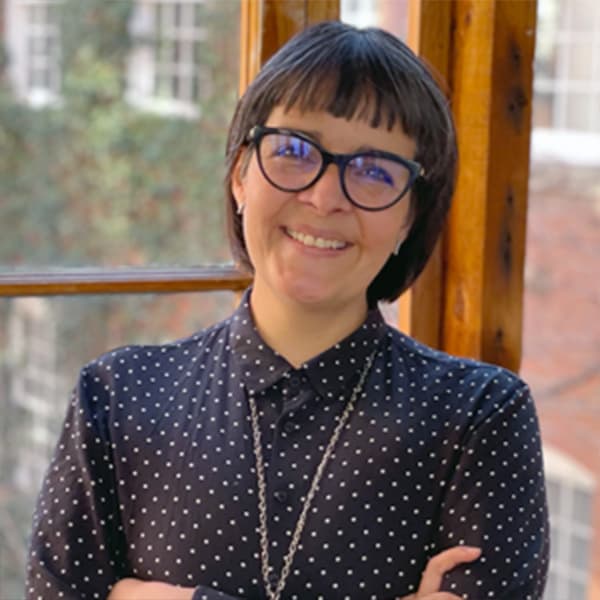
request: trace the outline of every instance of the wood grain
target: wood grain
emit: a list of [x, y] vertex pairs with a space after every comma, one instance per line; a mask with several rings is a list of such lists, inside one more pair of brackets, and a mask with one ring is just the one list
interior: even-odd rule
[[[424, 343], [437, 348], [441, 347], [443, 303], [444, 298], [443, 289], [444, 267], [443, 240], [443, 233], [424, 271], [406, 294], [400, 299], [399, 327]], [[409, 0], [409, 15], [408, 44], [429, 66], [436, 76], [443, 89], [449, 89], [448, 83], [450, 72], [452, 34], [452, 3], [445, 0]]]
[[454, 36], [451, 69], [453, 106], [458, 130], [460, 166], [457, 188], [446, 237], [445, 299], [443, 316], [442, 347], [453, 353], [476, 357], [517, 371], [520, 365], [525, 232], [529, 167], [529, 154], [536, 3], [532, 0], [497, 0], [493, 1], [459, 0], [454, 3]]
[[203, 268], [168, 270], [164, 269], [88, 269], [68, 270], [48, 272], [6, 273], [0, 274], [0, 297], [102, 294], [191, 292], [224, 290], [241, 291], [250, 284], [250, 278], [231, 267], [201, 267]]
[[536, 6], [536, 0], [410, 0], [409, 43], [448, 83], [457, 129], [460, 159], [457, 187], [448, 223], [440, 243], [425, 271], [402, 302], [399, 317], [400, 326], [422, 341], [452, 353], [476, 358], [502, 365], [516, 371], [520, 367], [525, 233], [527, 200]]

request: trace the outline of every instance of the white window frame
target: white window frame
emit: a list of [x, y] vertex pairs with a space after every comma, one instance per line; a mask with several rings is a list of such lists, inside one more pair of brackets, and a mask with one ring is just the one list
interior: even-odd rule
[[[551, 20], [550, 31], [538, 31], [538, 46], [552, 44], [558, 49], [556, 55], [556, 70], [554, 77], [536, 76], [534, 80], [534, 92], [549, 94], [553, 97], [551, 128], [560, 130], [573, 129], [569, 127], [569, 107], [571, 99], [579, 95], [589, 96], [587, 114], [583, 116], [587, 123], [586, 128], [578, 128], [577, 131], [594, 132], [600, 136], [600, 3], [591, 3], [595, 10], [589, 17], [595, 20], [589, 32], [574, 31], [573, 18], [574, 12], [584, 10], [578, 4], [578, 0], [557, 0], [559, 10], [548, 16]], [[570, 55], [576, 43], [589, 45], [591, 61], [590, 70], [590, 78], [575, 80], [570, 72]], [[544, 0], [539, 0], [538, 11], [548, 10]], [[561, 18], [564, 11], [566, 18]]]
[[[18, 98], [34, 107], [41, 107], [57, 103], [60, 99], [60, 82], [61, 78], [59, 48], [58, 43], [56, 56], [36, 54], [32, 55], [29, 45], [30, 40], [34, 38], [45, 40], [58, 37], [60, 33], [56, 24], [48, 23], [34, 24], [28, 21], [29, 11], [38, 7], [58, 6], [62, 0], [5, 0], [5, 38], [7, 43], [8, 57], [8, 74]], [[52, 82], [48, 85], [32, 84], [29, 80], [30, 74], [33, 68], [47, 71]]]
[[[549, 572], [556, 585], [555, 589], [547, 588], [545, 598], [551, 600], [569, 598], [569, 582], [576, 582], [588, 591], [592, 558], [591, 553], [594, 533], [593, 524], [593, 499], [597, 482], [593, 474], [583, 466], [559, 450], [545, 444], [543, 449], [546, 481], [555, 485], [559, 492], [558, 508], [550, 500], [550, 522], [553, 535], [550, 541], [553, 549]], [[589, 554], [587, 562], [587, 570], [581, 569], [570, 561], [572, 541], [575, 536], [582, 538], [588, 542]], [[574, 496], [577, 491], [590, 497], [590, 512], [587, 523], [576, 521], [573, 517]], [[550, 596], [551, 591], [555, 594]]]
[[[194, 6], [204, 4], [204, 0], [136, 0], [130, 27], [134, 45], [128, 58], [126, 70], [127, 82], [126, 100], [134, 107], [161, 115], [199, 118], [198, 100], [210, 93], [211, 79], [208, 70], [202, 71], [195, 62], [194, 45], [205, 40], [207, 29], [195, 26], [193, 18]], [[33, 36], [60, 36], [57, 26], [51, 24], [33, 25], [28, 22], [28, 11], [31, 7], [61, 4], [62, 0], [6, 0], [6, 39], [9, 56], [9, 77], [18, 98], [34, 107], [42, 107], [60, 103], [60, 57], [32, 57], [28, 47], [28, 40]], [[38, 67], [51, 69], [54, 85], [47, 87], [29, 85], [28, 77], [32, 66], [32, 61], [38, 61]], [[155, 45], [161, 38], [175, 43], [183, 55], [171, 63], [159, 61]], [[184, 14], [180, 24], [168, 23], [166, 15], [158, 27], [153, 18], [157, 4], [174, 10], [178, 5]], [[157, 93], [157, 81], [160, 76], [175, 80], [179, 92], [162, 96]]]
[[48, 402], [48, 398], [58, 397], [65, 390], [65, 383], [57, 369], [57, 341], [56, 318], [50, 302], [46, 298], [25, 297], [13, 299], [8, 331], [9, 332], [8, 359], [11, 403], [18, 407], [28, 415], [30, 422], [27, 435], [28, 439], [23, 442], [18, 464], [14, 474], [14, 485], [28, 494], [35, 490], [41, 480], [45, 464], [56, 442], [55, 421], [57, 416], [54, 408]]
[[[134, 107], [160, 114], [173, 115], [196, 119], [199, 115], [198, 101], [210, 91], [210, 77], [208, 72], [203, 72], [195, 62], [194, 45], [201, 42], [206, 38], [206, 28], [194, 25], [193, 12], [195, 7], [204, 4], [204, 0], [136, 0], [134, 13], [130, 24], [130, 31], [134, 44], [128, 60], [127, 73], [128, 89], [126, 98]], [[157, 45], [161, 42], [170, 42], [176, 44], [181, 54], [177, 59], [169, 62], [158, 57]], [[177, 81], [178, 93], [169, 93], [162, 95], [157, 91], [157, 81], [162, 77]], [[177, 6], [183, 12], [182, 23], [190, 23], [186, 25], [169, 22], [167, 16], [170, 11], [172, 20]], [[163, 10], [160, 23], [156, 23], [157, 6], [172, 8], [167, 12]], [[194, 80], [197, 87], [197, 95], [194, 94]]]

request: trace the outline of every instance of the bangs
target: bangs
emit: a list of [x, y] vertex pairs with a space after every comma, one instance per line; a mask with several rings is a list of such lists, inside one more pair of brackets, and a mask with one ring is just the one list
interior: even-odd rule
[[272, 107], [279, 105], [287, 110], [294, 108], [304, 111], [326, 111], [334, 117], [363, 120], [373, 127], [385, 126], [390, 131], [398, 122], [409, 136], [416, 136], [424, 117], [418, 103], [405, 101], [423, 95], [422, 74], [408, 70], [399, 73], [397, 65], [388, 65], [380, 48], [374, 48], [370, 42], [368, 30], [363, 30], [356, 35], [340, 37], [335, 44], [318, 44], [297, 54], [293, 53], [286, 57], [287, 68], [279, 70], [278, 75], [272, 79], [266, 87], [274, 91], [266, 102]]

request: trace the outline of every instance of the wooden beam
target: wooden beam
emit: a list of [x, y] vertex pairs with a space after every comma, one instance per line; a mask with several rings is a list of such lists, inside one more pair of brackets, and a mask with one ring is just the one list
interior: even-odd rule
[[261, 65], [280, 47], [294, 35], [308, 26], [322, 20], [339, 19], [339, 0], [242, 0], [241, 27], [242, 36], [240, 66], [240, 93], [244, 90], [256, 75]]
[[446, 242], [445, 296], [442, 338], [443, 348], [457, 354], [477, 357], [518, 371], [521, 355], [522, 307], [525, 234], [529, 169], [529, 157], [536, 8], [536, 0], [457, 0], [454, 4], [454, 36], [451, 69], [452, 97], [459, 138], [460, 168], [454, 204], [451, 210]]
[[[411, 288], [399, 301], [399, 328], [431, 346], [440, 348], [442, 343], [443, 284], [444, 272], [443, 235], [423, 272]], [[439, 83], [449, 94], [448, 84], [450, 73], [452, 18], [452, 3], [447, 0], [409, 0], [409, 15], [408, 44], [430, 67], [437, 76]]]
[[77, 269], [51, 272], [0, 274], [0, 297], [100, 294], [147, 293], [167, 293], [226, 290], [242, 292], [250, 283], [250, 279], [232, 267], [201, 267], [203, 268], [169, 270], [165, 269]]

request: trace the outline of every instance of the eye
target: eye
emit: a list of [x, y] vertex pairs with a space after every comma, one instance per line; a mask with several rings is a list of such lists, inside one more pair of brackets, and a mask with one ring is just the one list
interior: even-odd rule
[[273, 145], [273, 156], [293, 158], [303, 160], [309, 160], [314, 152], [314, 147], [308, 141], [292, 136], [287, 136], [277, 135], [275, 142]]
[[390, 172], [382, 163], [384, 161], [379, 161], [373, 157], [366, 157], [360, 156], [354, 158], [349, 165], [353, 177], [364, 181], [382, 184], [389, 186], [395, 186], [394, 178]]

